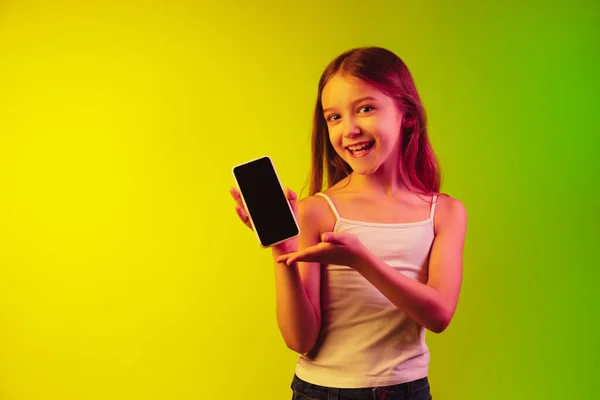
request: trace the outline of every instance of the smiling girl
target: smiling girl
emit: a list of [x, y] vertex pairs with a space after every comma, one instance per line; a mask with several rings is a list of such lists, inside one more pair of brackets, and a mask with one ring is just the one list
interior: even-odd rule
[[[282, 336], [288, 347], [300, 354], [292, 384], [293, 399], [431, 399], [427, 368], [431, 357], [425, 341], [425, 329], [440, 334], [449, 325], [457, 306], [462, 279], [462, 259], [467, 217], [462, 202], [440, 193], [440, 173], [427, 133], [425, 113], [412, 77], [404, 62], [394, 53], [379, 47], [356, 48], [341, 54], [327, 66], [320, 79], [314, 117], [310, 195], [298, 203], [295, 193], [287, 189], [287, 195], [301, 227], [301, 236], [272, 248], [275, 267], [277, 319]], [[237, 190], [232, 189], [237, 214], [246, 225], [251, 226]]]

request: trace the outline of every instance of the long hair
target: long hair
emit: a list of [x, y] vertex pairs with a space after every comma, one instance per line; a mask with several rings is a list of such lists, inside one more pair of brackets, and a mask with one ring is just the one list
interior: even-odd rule
[[[440, 170], [427, 133], [426, 115], [411, 74], [404, 62], [394, 52], [378, 47], [362, 47], [347, 51], [335, 58], [325, 69], [319, 81], [316, 105], [314, 111], [312, 137], [312, 163], [308, 181], [311, 196], [323, 190], [324, 184], [324, 174], [326, 174], [326, 188], [331, 187], [352, 173], [351, 167], [336, 153], [329, 139], [328, 128], [323, 112], [321, 99], [323, 88], [337, 72], [348, 74], [369, 84], [394, 100], [399, 111], [404, 115], [401, 131], [401, 153], [400, 177], [408, 187], [420, 193], [429, 195], [439, 192], [441, 181]], [[406, 120], [411, 121], [408, 127]]]

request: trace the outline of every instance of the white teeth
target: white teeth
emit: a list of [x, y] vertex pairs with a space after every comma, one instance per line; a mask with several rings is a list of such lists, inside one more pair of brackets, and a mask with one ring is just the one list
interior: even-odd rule
[[348, 149], [352, 151], [356, 151], [364, 148], [370, 145], [373, 142], [368, 142], [359, 145], [355, 145], [347, 147]]

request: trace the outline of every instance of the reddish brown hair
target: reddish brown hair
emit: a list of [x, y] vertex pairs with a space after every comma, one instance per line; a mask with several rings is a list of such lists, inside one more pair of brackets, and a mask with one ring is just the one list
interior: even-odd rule
[[401, 131], [401, 178], [407, 186], [420, 193], [430, 195], [439, 192], [441, 181], [439, 167], [427, 134], [426, 115], [411, 74], [403, 61], [391, 51], [378, 47], [362, 47], [347, 51], [335, 58], [325, 69], [319, 81], [316, 105], [314, 112], [312, 138], [312, 164], [309, 178], [310, 196], [323, 190], [325, 172], [327, 179], [327, 188], [336, 184], [352, 172], [350, 167], [335, 151], [329, 139], [328, 129], [324, 115], [321, 99], [323, 89], [330, 79], [338, 72], [348, 74], [369, 84], [395, 100], [398, 109], [404, 116]]

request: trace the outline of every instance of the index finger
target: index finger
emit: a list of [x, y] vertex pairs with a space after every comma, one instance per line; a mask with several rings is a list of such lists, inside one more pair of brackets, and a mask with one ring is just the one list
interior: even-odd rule
[[244, 208], [241, 196], [239, 192], [236, 188], [232, 187], [230, 189], [230, 193], [232, 197], [240, 207]]
[[291, 257], [287, 261], [288, 265], [298, 261], [307, 262], [315, 262], [319, 261], [319, 257], [322, 253], [326, 251], [328, 247], [328, 243], [319, 243], [319, 244], [308, 247], [296, 253]]

